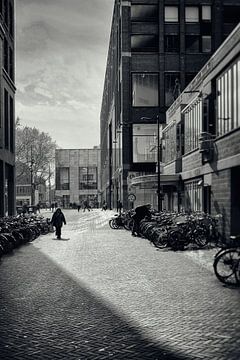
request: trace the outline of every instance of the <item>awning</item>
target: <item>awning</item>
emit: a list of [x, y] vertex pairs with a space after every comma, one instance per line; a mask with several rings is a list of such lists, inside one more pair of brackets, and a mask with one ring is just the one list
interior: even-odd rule
[[[132, 178], [129, 185], [133, 187], [136, 186], [140, 186], [139, 187], [152, 189], [157, 188], [158, 178], [157, 179], [157, 174], [153, 174], [151, 175], [145, 175]], [[171, 185], [172, 186], [178, 186], [179, 181], [181, 176], [173, 174], [175, 175], [160, 174], [160, 185], [163, 186], [167, 186]]]

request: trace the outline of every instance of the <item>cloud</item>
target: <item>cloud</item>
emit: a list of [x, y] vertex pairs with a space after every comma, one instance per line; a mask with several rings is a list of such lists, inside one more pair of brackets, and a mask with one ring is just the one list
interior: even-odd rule
[[[17, 70], [16, 83], [17, 87], [16, 102], [16, 115], [20, 117], [24, 123], [30, 126], [34, 126], [44, 131], [48, 129], [53, 138], [62, 147], [76, 147], [83, 143], [87, 146], [87, 141], [93, 145], [99, 143], [99, 120], [106, 61], [110, 31], [113, 6], [113, 0], [57, 0], [40, 0], [22, 0], [16, 3], [17, 7]], [[89, 135], [89, 123], [95, 130]], [[71, 123], [70, 130], [67, 124]], [[63, 136], [67, 132], [69, 136]]]

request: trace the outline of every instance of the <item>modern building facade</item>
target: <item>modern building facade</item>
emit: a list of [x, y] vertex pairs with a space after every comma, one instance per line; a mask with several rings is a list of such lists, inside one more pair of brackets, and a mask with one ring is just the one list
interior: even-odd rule
[[[128, 1], [116, 0], [113, 15], [103, 94], [100, 125], [101, 129], [101, 185], [104, 197], [108, 203], [109, 207], [115, 207], [118, 199], [122, 200], [124, 208], [130, 208], [128, 198], [132, 190], [129, 186], [130, 179], [138, 175], [153, 175], [156, 171], [156, 143], [157, 129], [156, 120], [158, 115], [161, 125], [166, 123], [166, 112], [169, 107], [203, 66], [237, 24], [240, 16], [240, 1], [208, 0], [203, 1], [197, 0], [134, 0]], [[141, 202], [144, 195], [144, 188], [136, 197], [136, 203]], [[177, 186], [175, 180], [171, 180], [166, 186]], [[153, 190], [153, 201], [156, 196], [155, 190]]]
[[221, 214], [220, 229], [223, 236], [227, 238], [230, 234], [235, 235], [240, 233], [240, 143], [240, 23], [214, 54], [175, 102], [171, 106], [167, 112], [167, 125], [163, 131], [164, 157], [165, 157], [164, 176], [177, 176], [181, 179], [179, 183], [179, 190], [177, 194], [171, 191], [165, 193], [165, 208], [172, 210], [178, 206], [190, 211], [204, 211], [214, 215]]
[[1, 0], [0, 3], [0, 216], [11, 215], [15, 213], [15, 131], [14, 96], [16, 88], [14, 84], [15, 78], [15, 64], [14, 60], [15, 48], [14, 29], [15, 25], [14, 16], [14, 0]]
[[101, 193], [100, 188], [100, 151], [99, 147], [95, 147], [92, 149], [57, 149], [55, 155], [56, 178], [55, 185], [55, 199], [60, 206], [67, 207], [81, 203], [87, 199], [93, 206], [97, 207], [100, 202]]

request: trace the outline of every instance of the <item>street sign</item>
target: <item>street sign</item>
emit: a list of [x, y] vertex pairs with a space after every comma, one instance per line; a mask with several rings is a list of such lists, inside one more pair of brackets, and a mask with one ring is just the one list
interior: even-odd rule
[[137, 199], [136, 198], [135, 194], [131, 193], [129, 194], [128, 195], [128, 199], [129, 201], [133, 202]]

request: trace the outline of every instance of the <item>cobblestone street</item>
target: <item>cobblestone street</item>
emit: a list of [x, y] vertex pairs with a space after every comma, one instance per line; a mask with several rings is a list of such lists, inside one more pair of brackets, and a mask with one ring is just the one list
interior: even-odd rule
[[179, 252], [155, 249], [146, 239], [133, 237], [125, 230], [110, 230], [108, 221], [113, 212], [96, 210], [84, 213], [71, 210], [65, 212], [67, 224], [63, 229], [63, 240], [55, 240], [54, 234], [48, 234], [2, 258], [0, 266], [0, 359], [31, 359], [35, 360], [76, 359], [197, 359], [240, 360], [240, 324], [239, 289], [224, 287], [215, 277], [212, 266], [215, 249]]

